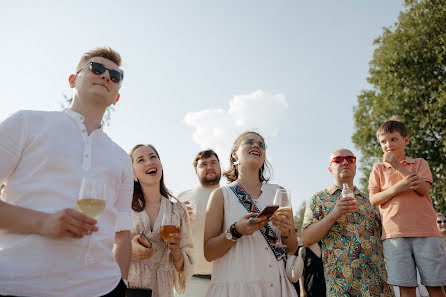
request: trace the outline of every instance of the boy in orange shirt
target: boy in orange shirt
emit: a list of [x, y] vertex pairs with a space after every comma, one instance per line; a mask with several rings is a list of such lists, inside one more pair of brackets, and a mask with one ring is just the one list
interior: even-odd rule
[[377, 132], [377, 137], [383, 151], [383, 162], [374, 165], [369, 178], [369, 193], [371, 205], [379, 205], [382, 221], [383, 230], [382, 234], [384, 253], [388, 274], [388, 283], [400, 287], [400, 297], [416, 296], [417, 276], [417, 267], [421, 277], [421, 283], [425, 285], [431, 297], [446, 297], [445, 291], [442, 286], [446, 285], [446, 255], [440, 235], [436, 225], [436, 214], [429, 195], [429, 191], [432, 184], [432, 175], [428, 163], [422, 158], [412, 159], [405, 156], [404, 149], [409, 141], [406, 126], [395, 116], [381, 124]]

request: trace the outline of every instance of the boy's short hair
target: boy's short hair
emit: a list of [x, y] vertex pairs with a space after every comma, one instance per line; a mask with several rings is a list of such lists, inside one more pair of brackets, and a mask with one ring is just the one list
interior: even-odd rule
[[219, 159], [218, 156], [213, 150], [209, 149], [208, 150], [200, 151], [195, 157], [193, 163], [194, 168], [196, 168], [199, 160], [204, 159], [206, 159], [211, 157], [214, 155], [219, 163]]
[[392, 133], [396, 131], [399, 132], [402, 137], [404, 137], [408, 136], [408, 134], [407, 129], [405, 125], [398, 116], [394, 115], [389, 119], [383, 122], [378, 129], [376, 133], [376, 137], [378, 138], [380, 134], [385, 133]]
[[122, 62], [120, 54], [109, 47], [106, 47], [102, 48], [97, 48], [88, 52], [87, 52], [82, 56], [76, 69], [76, 71], [87, 63], [88, 60], [94, 57], [102, 57], [109, 60], [113, 62], [119, 67], [120, 67]]

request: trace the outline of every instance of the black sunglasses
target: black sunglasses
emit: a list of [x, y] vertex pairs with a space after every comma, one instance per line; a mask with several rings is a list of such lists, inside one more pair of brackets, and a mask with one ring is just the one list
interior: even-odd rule
[[446, 224], [446, 220], [437, 220], [437, 224], [442, 224], [440, 223]]
[[96, 75], [100, 75], [104, 73], [107, 69], [109, 72], [110, 78], [112, 82], [116, 83], [120, 83], [123, 79], [124, 77], [122, 73], [116, 70], [112, 70], [108, 68], [106, 68], [103, 64], [96, 62], [88, 62], [88, 63], [82, 66], [76, 73], [77, 74], [84, 68], [87, 66], [90, 66], [90, 70]]

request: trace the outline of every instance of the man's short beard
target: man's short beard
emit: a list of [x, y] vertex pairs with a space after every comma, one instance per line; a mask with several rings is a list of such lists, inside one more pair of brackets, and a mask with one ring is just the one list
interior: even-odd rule
[[201, 185], [206, 186], [213, 186], [218, 185], [221, 177], [221, 175], [216, 175], [216, 177], [210, 180], [205, 177], [200, 179], [200, 181]]

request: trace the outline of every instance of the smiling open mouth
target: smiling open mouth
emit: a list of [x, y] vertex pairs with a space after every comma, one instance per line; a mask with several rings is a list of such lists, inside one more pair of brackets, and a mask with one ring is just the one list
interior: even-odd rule
[[146, 171], [146, 174], [151, 175], [153, 175], [157, 173], [157, 169], [148, 169], [150, 170]]

